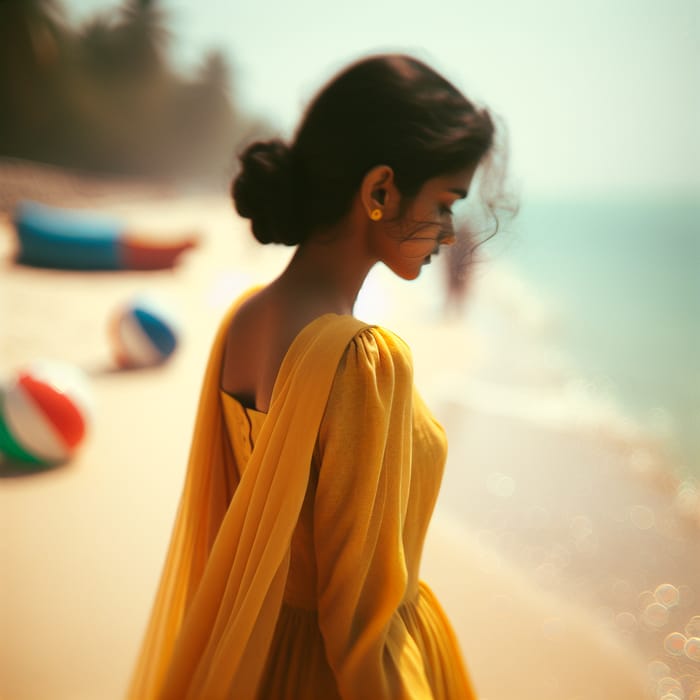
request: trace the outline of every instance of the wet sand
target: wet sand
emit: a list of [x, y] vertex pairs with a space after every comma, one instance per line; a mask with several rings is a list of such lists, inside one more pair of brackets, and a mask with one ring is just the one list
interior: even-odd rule
[[[101, 209], [122, 215], [139, 228], [163, 232], [200, 229], [203, 247], [186, 255], [177, 270], [156, 272], [76, 273], [25, 268], [12, 264], [13, 234], [7, 218], [0, 225], [0, 373], [6, 376], [30, 359], [49, 357], [78, 365], [89, 373], [96, 398], [95, 421], [84, 447], [71, 463], [42, 473], [25, 474], [13, 464], [3, 463], [0, 484], [0, 524], [4, 570], [1, 585], [0, 695], [14, 700], [122, 698], [160, 571], [181, 486], [200, 381], [212, 335], [227, 303], [250, 284], [270, 280], [281, 268], [290, 251], [258, 247], [223, 197], [139, 198], [137, 194], [98, 203]], [[489, 338], [476, 327], [404, 313], [416, 300], [406, 283], [393, 287], [382, 309], [389, 326], [405, 337], [414, 350], [417, 385], [449, 432], [450, 452], [443, 491], [426, 546], [423, 575], [436, 591], [454, 623], [478, 692], [484, 700], [567, 698], [623, 700], [657, 696], [679, 678], [688, 699], [700, 684], [700, 663], [664, 652], [663, 640], [700, 612], [700, 553], [694, 511], [680, 504], [677, 486], [663, 476], [663, 455], [633, 434], [603, 428], [592, 420], [556, 421], [523, 417], [513, 387], [522, 387], [533, 365], [511, 360], [511, 377], [494, 386], [493, 373], [505, 378], [508, 358], [490, 353]], [[110, 311], [131, 294], [148, 290], [164, 296], [179, 308], [185, 333], [173, 360], [159, 368], [127, 372], [115, 370], [106, 330]], [[671, 583], [680, 596], [652, 614], [645, 615], [657, 585]], [[493, 304], [486, 281], [474, 291], [478, 304]]]

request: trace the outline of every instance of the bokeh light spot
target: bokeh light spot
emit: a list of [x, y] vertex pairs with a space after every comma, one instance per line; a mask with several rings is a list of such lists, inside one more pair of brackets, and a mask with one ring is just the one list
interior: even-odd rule
[[636, 616], [629, 612], [623, 612], [616, 615], [615, 621], [618, 627], [626, 631], [633, 631], [637, 629], [637, 620]]
[[578, 541], [591, 535], [593, 531], [592, 523], [590, 518], [584, 515], [577, 515], [571, 519], [571, 523], [570, 524], [573, 537]]
[[676, 495], [675, 502], [676, 506], [682, 515], [686, 517], [692, 517], [697, 514], [700, 509], [700, 493], [695, 483], [688, 481], [684, 481], [679, 487]]
[[686, 640], [684, 647], [684, 653], [689, 659], [693, 661], [700, 662], [700, 637], [691, 637]]
[[659, 628], [665, 625], [668, 621], [668, 609], [658, 602], [654, 602], [646, 607], [643, 614], [643, 620], [647, 625], [655, 628]]
[[684, 692], [681, 683], [675, 678], [671, 676], [666, 676], [658, 681], [657, 688], [657, 697], [662, 698], [684, 698]]
[[638, 599], [639, 610], [644, 610], [650, 605], [657, 601], [656, 600], [653, 592], [649, 590], [645, 590], [639, 594]]
[[658, 659], [651, 661], [648, 667], [650, 677], [657, 681], [662, 678], [670, 674], [670, 667], [664, 662]]
[[664, 643], [664, 648], [669, 655], [678, 656], [683, 655], [686, 640], [685, 636], [679, 632], [673, 632], [666, 636]]
[[685, 627], [685, 632], [686, 636], [691, 637], [700, 637], [700, 615], [691, 618], [688, 622]]
[[659, 585], [655, 590], [654, 595], [656, 601], [668, 608], [675, 607], [679, 601], [679, 592], [677, 588], [671, 584], [667, 583]]

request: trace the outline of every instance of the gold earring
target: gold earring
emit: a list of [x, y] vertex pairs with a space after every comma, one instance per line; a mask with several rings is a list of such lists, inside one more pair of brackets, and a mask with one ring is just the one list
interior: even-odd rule
[[381, 210], [377, 208], [376, 208], [371, 211], [369, 215], [371, 220], [376, 222], [377, 221], [381, 220], [383, 215]]

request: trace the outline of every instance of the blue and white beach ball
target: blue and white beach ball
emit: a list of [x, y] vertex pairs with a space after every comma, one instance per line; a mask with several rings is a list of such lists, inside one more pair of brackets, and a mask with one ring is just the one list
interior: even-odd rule
[[121, 368], [139, 368], [159, 365], [172, 355], [176, 348], [180, 337], [180, 324], [173, 310], [161, 300], [149, 296], [141, 295], [120, 306], [113, 314], [110, 325], [110, 333], [115, 359]]

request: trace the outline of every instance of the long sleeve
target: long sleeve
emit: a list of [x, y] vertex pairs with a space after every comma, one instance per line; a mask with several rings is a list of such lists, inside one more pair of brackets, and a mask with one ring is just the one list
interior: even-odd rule
[[409, 351], [403, 342], [388, 331], [373, 326], [354, 337], [339, 365], [319, 433], [320, 464], [314, 508], [314, 542], [318, 571], [319, 621], [326, 651], [342, 699], [361, 698], [385, 699], [432, 698], [420, 652], [397, 611], [407, 592], [407, 569], [402, 536], [410, 488], [412, 448], [412, 369]]

